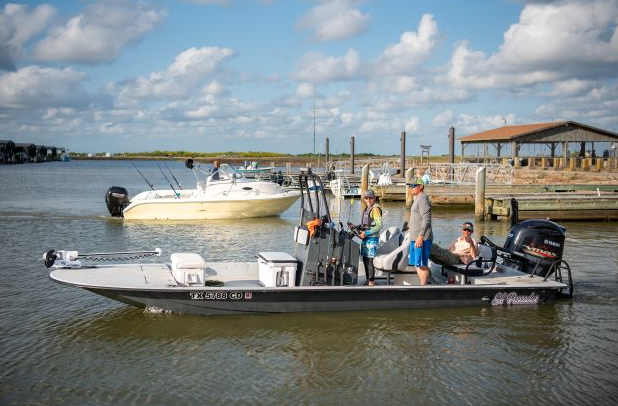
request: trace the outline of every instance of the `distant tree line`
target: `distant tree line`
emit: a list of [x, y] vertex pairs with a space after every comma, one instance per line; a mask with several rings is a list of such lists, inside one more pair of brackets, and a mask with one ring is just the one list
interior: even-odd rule
[[[156, 150], [149, 152], [126, 152], [114, 154], [114, 157], [135, 158], [155, 157], [158, 158], [168, 157], [205, 158], [239, 158], [246, 159], [261, 158], [310, 157], [315, 157], [324, 155], [322, 154], [305, 153], [299, 154], [287, 154], [283, 153], [259, 151], [237, 152], [232, 151], [224, 152], [196, 152], [180, 150], [178, 151], [168, 151]], [[89, 153], [75, 152], [71, 152], [71, 156], [78, 157], [86, 157]], [[358, 153], [354, 156], [361, 157], [372, 157], [377, 155], [370, 153]], [[340, 158], [349, 157], [351, 154], [329, 154], [333, 158]], [[105, 157], [107, 153], [95, 153], [90, 156], [97, 157]]]

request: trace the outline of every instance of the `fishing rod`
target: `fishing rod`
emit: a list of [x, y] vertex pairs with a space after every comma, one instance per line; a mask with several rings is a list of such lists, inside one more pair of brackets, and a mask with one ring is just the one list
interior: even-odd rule
[[134, 162], [131, 162], [133, 166], [138, 172], [151, 189], [152, 190], [154, 191], [153, 184], [149, 182], [142, 172], [138, 169]]
[[180, 184], [169, 167], [165, 161], [164, 160], [164, 164], [172, 177], [174, 179], [180, 190], [183, 190], [182, 186]]
[[174, 193], [175, 198], [179, 198], [179, 194], [174, 187], [171, 182], [162, 169], [158, 162], [156, 162], [157, 166], [164, 177], [165, 178], [172, 189]]

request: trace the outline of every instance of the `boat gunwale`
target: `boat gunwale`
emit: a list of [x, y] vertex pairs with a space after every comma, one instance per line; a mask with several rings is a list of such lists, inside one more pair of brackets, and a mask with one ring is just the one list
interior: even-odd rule
[[[63, 268], [59, 268], [49, 273], [49, 277], [52, 281], [66, 285], [89, 289], [99, 289], [125, 291], [175, 292], [214, 291], [241, 291], [264, 292], [329, 292], [346, 291], [350, 292], [354, 290], [365, 291], [402, 290], [406, 291], [427, 290], [446, 290], [459, 291], [489, 289], [552, 289], [559, 290], [567, 287], [565, 284], [551, 280], [528, 283], [522, 282], [507, 283], [503, 282], [492, 284], [491, 283], [462, 285], [452, 284], [406, 285], [376, 285], [372, 286], [362, 285], [350, 285], [334, 286], [330, 285], [304, 286], [271, 287], [259, 286], [185, 286], [179, 285], [175, 286], [157, 287], [139, 286], [127, 287], [85, 284], [71, 282], [54, 277], [54, 272]], [[226, 282], [235, 282], [250, 281], [245, 279], [233, 279]], [[65, 268], [71, 270], [84, 270], [84, 268]], [[108, 267], [114, 267], [114, 265], [105, 265], [99, 268]], [[134, 264], [140, 266], [146, 264]]]

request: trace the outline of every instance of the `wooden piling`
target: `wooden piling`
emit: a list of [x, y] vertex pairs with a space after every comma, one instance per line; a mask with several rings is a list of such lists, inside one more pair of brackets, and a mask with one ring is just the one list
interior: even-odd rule
[[350, 164], [351, 168], [350, 169], [350, 173], [353, 175], [355, 172], [355, 167], [354, 169], [355, 163], [355, 140], [354, 136], [351, 136], [350, 141]]
[[414, 175], [414, 168], [409, 168], [405, 173], [406, 184], [405, 195], [405, 203], [407, 208], [410, 208], [412, 204], [413, 198], [411, 190], [412, 189], [407, 186], [407, 184], [412, 183], [412, 182]]
[[361, 177], [361, 189], [360, 193], [361, 197], [361, 205], [360, 203], [361, 210], [361, 214], [365, 210], [367, 206], [362, 198], [363, 197], [365, 192], [368, 188], [369, 180], [368, 182], [369, 174], [369, 165], [367, 164], [362, 168]]
[[476, 172], [475, 181], [476, 179], [475, 190], [475, 218], [478, 220], [483, 219], [485, 214], [485, 201], [486, 179], [486, 167], [480, 167]]
[[400, 174], [404, 174], [405, 172], [405, 159], [406, 161], [405, 154], [406, 138], [406, 134], [403, 130], [400, 135]]
[[329, 141], [329, 139], [327, 136], [325, 139], [325, 158], [327, 163], [331, 162], [330, 161]]

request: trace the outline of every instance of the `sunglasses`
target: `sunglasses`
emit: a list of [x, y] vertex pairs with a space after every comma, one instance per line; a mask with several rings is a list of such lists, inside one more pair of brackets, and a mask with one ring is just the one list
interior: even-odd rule
[[466, 231], [473, 232], [473, 230], [466, 228], [464, 228], [463, 231]]

